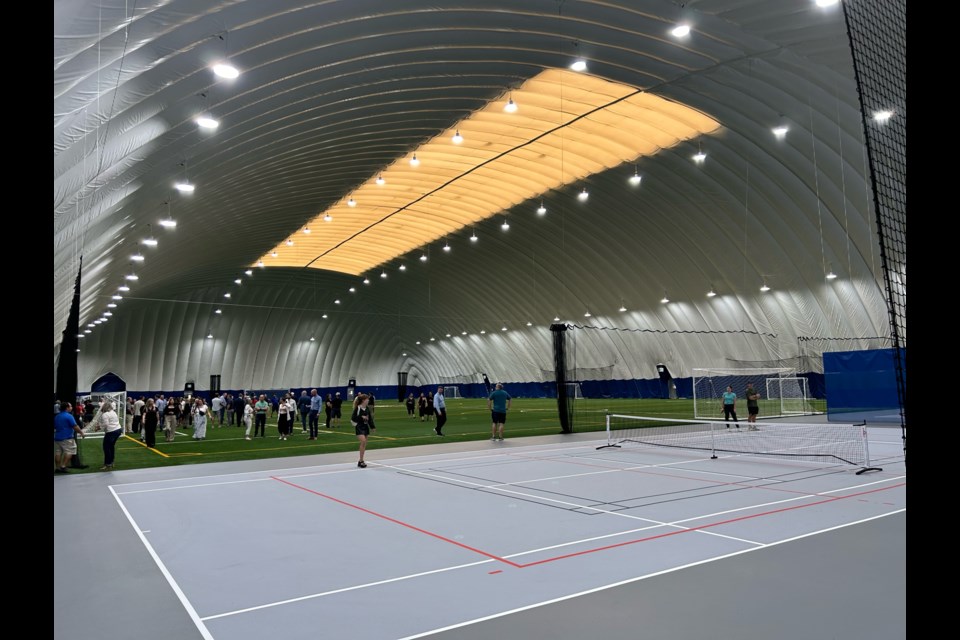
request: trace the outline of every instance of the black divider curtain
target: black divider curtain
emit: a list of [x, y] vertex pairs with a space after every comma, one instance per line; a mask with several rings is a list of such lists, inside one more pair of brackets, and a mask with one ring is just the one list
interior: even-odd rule
[[82, 257], [81, 264], [76, 277], [73, 298], [62, 338], [57, 366], [55, 400], [68, 401], [72, 403], [76, 402], [78, 379], [77, 369], [79, 341], [79, 316]]
[[566, 345], [567, 326], [563, 324], [553, 324], [549, 329], [553, 332], [554, 362], [558, 415], [563, 433], [572, 433], [574, 421], [574, 399], [569, 397], [567, 388]]
[[397, 395], [398, 402], [403, 402], [406, 396], [407, 392], [407, 386], [408, 372], [398, 372], [398, 376]]

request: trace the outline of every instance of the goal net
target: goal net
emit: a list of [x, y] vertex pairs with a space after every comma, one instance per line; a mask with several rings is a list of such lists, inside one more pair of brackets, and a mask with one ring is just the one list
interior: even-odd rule
[[566, 392], [568, 398], [573, 399], [583, 399], [584, 397], [581, 386], [579, 382], [573, 383], [565, 383]]
[[746, 390], [749, 383], [762, 396], [758, 402], [760, 417], [779, 417], [791, 415], [805, 415], [814, 413], [811, 406], [806, 379], [798, 376], [795, 367], [768, 367], [764, 368], [693, 368], [694, 418], [699, 419], [715, 419], [722, 414], [723, 395], [729, 386], [736, 395], [736, 411], [739, 418], [744, 419], [748, 416]]
[[115, 412], [117, 413], [121, 427], [124, 427], [126, 414], [126, 401], [127, 395], [125, 391], [113, 392], [93, 393], [89, 396], [81, 398], [80, 401], [84, 403], [88, 397], [92, 401], [95, 407], [93, 418], [90, 422], [82, 425], [84, 433], [88, 435], [92, 434], [95, 437], [102, 437], [103, 432], [97, 432], [96, 429], [100, 415], [102, 406], [105, 401], [110, 401]]
[[445, 399], [461, 399], [464, 397], [460, 394], [458, 386], [450, 386], [444, 385], [443, 396], [444, 394]]

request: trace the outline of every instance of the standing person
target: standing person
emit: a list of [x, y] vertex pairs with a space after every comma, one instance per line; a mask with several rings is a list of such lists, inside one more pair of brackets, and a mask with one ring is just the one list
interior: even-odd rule
[[246, 428], [245, 431], [245, 439], [249, 441], [251, 438], [251, 430], [253, 423], [254, 410], [252, 398], [247, 398], [243, 410], [243, 422]]
[[306, 390], [303, 390], [297, 404], [300, 412], [302, 430], [302, 434], [306, 434], [311, 402]]
[[503, 430], [506, 418], [506, 413], [510, 408], [512, 400], [511, 396], [503, 389], [502, 383], [497, 383], [494, 390], [488, 398], [488, 408], [491, 412], [492, 430], [491, 441], [503, 441]]
[[226, 419], [225, 421], [227, 426], [231, 426], [234, 422], [234, 416], [235, 412], [233, 398], [232, 394], [225, 393], [223, 400], [223, 406], [225, 409]]
[[72, 457], [77, 451], [77, 445], [74, 438], [75, 434], [84, 439], [84, 434], [72, 413], [73, 406], [68, 402], [61, 402], [61, 412], [54, 417], [55, 473], [69, 473], [68, 467]]
[[336, 392], [331, 402], [331, 418], [333, 428], [339, 427], [342, 410], [342, 400], [340, 392]]
[[369, 396], [368, 407], [370, 413], [372, 419], [375, 412], [375, 396], [372, 391], [367, 395]]
[[333, 395], [328, 393], [325, 400], [324, 404], [325, 416], [325, 428], [330, 430], [331, 426], [331, 422], [333, 406]]
[[410, 417], [415, 419], [416, 416], [415, 413], [416, 402], [413, 393], [410, 393], [406, 400], [406, 406], [407, 412]]
[[418, 411], [421, 422], [424, 422], [427, 414], [427, 399], [425, 394], [422, 391], [417, 401]]
[[243, 424], [243, 417], [249, 402], [248, 403], [249, 398], [245, 398], [243, 392], [239, 392], [233, 400], [234, 412], [234, 417], [236, 426], [239, 427]]
[[[309, 423], [310, 439], [316, 440], [318, 433], [319, 412], [322, 405], [322, 400], [318, 393], [317, 389], [312, 389], [311, 392], [309, 410]], [[329, 413], [327, 413], [328, 417], [327, 420], [329, 423]]]
[[368, 436], [376, 429], [372, 416], [369, 410], [369, 396], [362, 393], [355, 398], [353, 411], [351, 415], [351, 422], [355, 427], [355, 434], [357, 435], [359, 443], [359, 458], [358, 467], [363, 468], [367, 466], [364, 459]]
[[115, 447], [116, 443], [123, 431], [119, 418], [111, 402], [107, 401], [103, 405], [97, 420], [96, 430], [103, 430], [104, 436], [102, 445], [104, 454], [104, 464], [100, 471], [112, 471], [115, 458]]
[[435, 433], [439, 436], [444, 436], [442, 429], [447, 420], [447, 416], [444, 395], [443, 396], [444, 386], [438, 386], [436, 394], [433, 397], [433, 404], [436, 420]]
[[[735, 409], [736, 398], [737, 398], [736, 394], [733, 390], [732, 386], [728, 386], [722, 397], [722, 409], [725, 422], [729, 422], [731, 415], [736, 424], [736, 428], [739, 429], [739, 425]], [[729, 428], [728, 424], [725, 428]]]
[[126, 402], [125, 420], [124, 433], [132, 433], [132, 429], [135, 409], [133, 397], [128, 396]]
[[179, 411], [179, 405], [172, 397], [165, 405], [163, 412], [164, 426], [165, 442], [172, 442], [175, 437]]
[[213, 414], [211, 417], [211, 421], [215, 416], [218, 420], [218, 426], [222, 426], [222, 401], [219, 395], [215, 394], [212, 399], [211, 407]]
[[428, 392], [427, 399], [427, 421], [433, 421], [435, 414], [434, 400], [434, 396], [433, 392]]
[[745, 395], [747, 400], [748, 416], [749, 430], [755, 431], [759, 430], [755, 423], [759, 410], [758, 400], [760, 399], [760, 394], [754, 389], [752, 382], [747, 384]]
[[203, 399], [198, 397], [195, 402], [192, 414], [194, 422], [194, 430], [193, 439], [198, 440], [205, 440], [205, 437], [207, 425], [207, 407], [205, 404]]
[[267, 413], [270, 407], [269, 403], [267, 401], [265, 394], [261, 394], [258, 401], [254, 404], [254, 415], [255, 421], [254, 438], [259, 433], [261, 437], [265, 437], [265, 428]]
[[289, 433], [290, 425], [289, 406], [286, 401], [286, 395], [284, 398], [278, 402], [278, 423], [277, 423], [280, 440], [286, 440]]
[[143, 413], [143, 423], [144, 441], [149, 448], [155, 448], [156, 444], [156, 434], [157, 428], [160, 422], [160, 413], [156, 406], [153, 398], [148, 398]]
[[145, 404], [144, 399], [142, 396], [135, 401], [134, 406], [132, 426], [133, 432], [138, 434], [141, 433], [142, 419], [142, 412]]

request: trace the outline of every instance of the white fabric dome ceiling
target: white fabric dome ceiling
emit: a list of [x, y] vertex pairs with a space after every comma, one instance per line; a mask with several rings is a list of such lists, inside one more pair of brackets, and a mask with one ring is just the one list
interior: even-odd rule
[[[220, 372], [224, 388], [329, 386], [355, 376], [364, 384], [396, 384], [396, 371], [410, 371], [412, 385], [484, 371], [504, 381], [540, 380], [552, 364], [549, 325], [556, 316], [567, 322], [641, 329], [756, 332], [689, 339], [663, 334], [636, 340], [596, 331], [577, 351], [580, 366], [615, 366], [614, 377], [655, 377], [654, 362], [665, 361], [677, 377], [691, 376], [691, 368], [795, 357], [799, 336], [860, 337], [889, 335], [857, 97], [841, 8], [820, 9], [810, 0], [670, 2], [639, 0], [605, 2], [480, 0], [202, 2], [172, 1], [142, 3], [66, 1], [55, 3], [54, 354], [56, 358], [82, 255], [81, 328], [99, 318], [132, 268], [139, 276], [109, 319], [81, 340], [79, 383], [82, 390], [105, 371], [117, 372], [135, 390], [173, 390]], [[391, 164], [546, 68], [564, 68], [576, 55], [588, 60], [588, 74], [638, 88], [695, 109], [720, 123], [721, 130], [556, 189], [423, 246], [370, 272], [368, 286], [355, 276], [303, 268], [245, 270], [266, 252]], [[226, 56], [243, 72], [235, 81], [219, 80], [208, 67]], [[215, 133], [200, 131], [193, 119], [203, 111], [221, 120]], [[686, 39], [668, 35], [679, 20], [693, 27]], [[172, 185], [187, 177], [197, 192], [180, 195]], [[784, 121], [791, 129], [781, 141], [770, 130]], [[158, 225], [169, 212], [178, 224], [174, 231]], [[148, 235], [159, 239], [156, 249], [139, 243]], [[626, 181], [635, 170], [643, 177], [639, 187]], [[701, 165], [690, 159], [699, 149], [708, 155]], [[147, 259], [133, 266], [130, 256], [140, 251]]]

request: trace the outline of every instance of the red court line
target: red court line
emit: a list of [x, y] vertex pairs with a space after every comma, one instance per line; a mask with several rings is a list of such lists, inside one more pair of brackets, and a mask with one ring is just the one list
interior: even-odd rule
[[514, 567], [520, 567], [521, 565], [495, 555], [475, 548], [456, 541], [385, 515], [308, 488], [271, 475], [271, 478], [288, 485], [330, 500], [345, 506], [353, 508], [368, 514], [385, 520], [455, 545], [460, 547]]
[[277, 481], [363, 512], [460, 547], [517, 568], [526, 568], [547, 563], [663, 538], [704, 530], [723, 525], [770, 515], [821, 505], [889, 490], [905, 486], [905, 482], [887, 487], [883, 487], [843, 496], [837, 496], [811, 503], [780, 508], [683, 529], [581, 551], [548, 558], [524, 564], [516, 563], [496, 555], [486, 552], [371, 510], [296, 484], [274, 476], [270, 477]]

